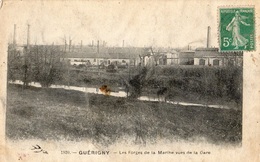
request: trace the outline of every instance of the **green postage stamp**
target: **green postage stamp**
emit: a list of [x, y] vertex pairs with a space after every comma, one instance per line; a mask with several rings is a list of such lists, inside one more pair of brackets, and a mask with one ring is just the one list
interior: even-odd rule
[[220, 15], [219, 22], [219, 35], [220, 51], [251, 51], [255, 50], [255, 19], [254, 21], [255, 16], [255, 12], [253, 7], [247, 7], [249, 8], [244, 7], [246, 8], [220, 8], [219, 11], [219, 17]]

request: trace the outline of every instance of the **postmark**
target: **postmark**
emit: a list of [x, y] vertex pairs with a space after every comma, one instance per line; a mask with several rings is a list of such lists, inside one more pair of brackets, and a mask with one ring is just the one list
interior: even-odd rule
[[255, 41], [255, 21], [254, 19], [255, 15], [255, 11], [253, 7], [242, 7], [238, 8], [219, 8], [219, 35], [220, 51], [224, 52], [227, 51], [254, 51], [256, 42]]

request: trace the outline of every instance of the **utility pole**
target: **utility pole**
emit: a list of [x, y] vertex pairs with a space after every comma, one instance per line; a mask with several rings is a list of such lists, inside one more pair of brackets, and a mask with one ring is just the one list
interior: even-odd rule
[[99, 39], [97, 42], [97, 58], [96, 62], [97, 60], [98, 70], [98, 75], [100, 75], [100, 73], [99, 69], [100, 71], [99, 66]]
[[23, 85], [23, 89], [24, 88], [28, 86], [28, 68], [29, 70], [28, 64], [28, 60], [30, 41], [30, 26], [28, 23], [27, 36], [27, 47], [24, 59], [24, 66], [23, 64], [24, 72]]
[[[130, 83], [130, 61], [131, 63], [130, 54], [130, 49], [128, 49], [128, 56], [129, 60], [128, 67], [128, 83]], [[127, 85], [126, 84], [127, 88], [127, 99], [129, 96], [129, 88], [131, 88]]]
[[27, 48], [29, 51], [30, 45], [30, 25], [28, 24], [27, 38]]
[[14, 24], [14, 28], [13, 41], [13, 46], [16, 47], [16, 24]]

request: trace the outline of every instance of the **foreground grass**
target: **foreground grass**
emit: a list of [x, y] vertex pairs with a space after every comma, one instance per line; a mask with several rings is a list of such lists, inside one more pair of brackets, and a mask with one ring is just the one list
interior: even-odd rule
[[242, 139], [242, 116], [241, 111], [209, 108], [174, 105], [163, 103], [139, 101], [94, 94], [87, 94], [80, 92], [70, 90], [56, 89], [44, 89], [31, 87], [22, 91], [22, 86], [16, 85], [8, 85], [8, 90], [6, 120], [6, 134], [8, 138], [15, 139], [26, 139], [79, 140], [90, 140], [105, 146], [108, 146], [123, 139], [128, 140], [133, 143], [156, 143], [159, 139], [176, 140], [180, 139], [191, 141], [197, 137], [206, 139], [208, 142], [217, 144], [226, 143], [240, 143]]

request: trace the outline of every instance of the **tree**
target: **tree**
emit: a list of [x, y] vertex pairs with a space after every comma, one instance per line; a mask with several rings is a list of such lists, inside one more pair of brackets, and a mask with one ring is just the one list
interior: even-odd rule
[[44, 87], [48, 87], [56, 81], [62, 79], [63, 75], [64, 66], [61, 60], [61, 52], [58, 47], [50, 46], [31, 46], [30, 49], [23, 47], [23, 54], [21, 54], [21, 51], [16, 50], [13, 45], [9, 45], [8, 50], [8, 80], [19, 80], [23, 81], [25, 87], [27, 87], [29, 82], [38, 82]]
[[33, 78], [32, 80], [40, 83], [42, 87], [48, 87], [57, 81], [62, 79], [63, 70], [65, 69], [63, 64], [61, 61], [61, 54], [62, 54], [60, 50], [52, 45], [53, 46], [35, 46], [31, 51], [30, 55], [32, 67]]
[[21, 68], [23, 64], [21, 54], [21, 52], [15, 49], [13, 45], [9, 45], [8, 48], [8, 71], [7, 76], [8, 74], [8, 79], [9, 81], [22, 80], [22, 70]]

